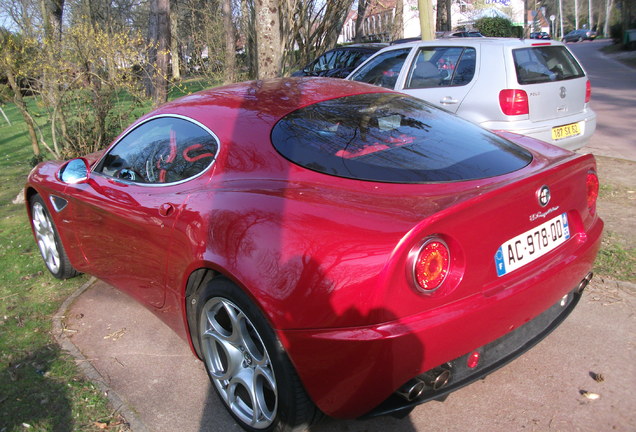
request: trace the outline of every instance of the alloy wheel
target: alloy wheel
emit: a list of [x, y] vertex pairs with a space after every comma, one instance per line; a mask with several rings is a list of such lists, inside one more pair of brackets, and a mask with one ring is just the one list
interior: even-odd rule
[[212, 380], [221, 397], [234, 415], [248, 426], [257, 429], [267, 428], [274, 422], [278, 404], [278, 392], [272, 363], [259, 332], [242, 310], [229, 300], [219, 297], [215, 297], [208, 300], [202, 309], [199, 328], [203, 357]]
[[58, 273], [60, 269], [60, 254], [57, 246], [56, 235], [52, 222], [49, 216], [43, 206], [40, 202], [35, 202], [32, 207], [32, 219], [36, 240], [42, 256], [50, 272], [54, 274]]

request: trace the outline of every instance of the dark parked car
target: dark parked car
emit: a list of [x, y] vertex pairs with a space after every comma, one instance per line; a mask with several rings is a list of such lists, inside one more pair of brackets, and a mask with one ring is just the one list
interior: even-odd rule
[[597, 35], [595, 31], [586, 29], [577, 29], [579, 30], [574, 30], [568, 33], [562, 38], [562, 42], [580, 42], [586, 40], [594, 40]]
[[531, 33], [530, 34], [530, 38], [533, 39], [551, 39], [549, 33], [545, 32], [533, 32]]
[[344, 78], [366, 59], [379, 50], [387, 46], [387, 44], [381, 43], [371, 43], [369, 44], [358, 44], [341, 47], [330, 50], [317, 58], [301, 70], [295, 72], [290, 75], [294, 76], [315, 76], [339, 78]]
[[553, 329], [572, 311], [589, 281], [604, 225], [595, 208], [599, 188], [595, 159], [512, 133], [492, 133], [419, 99], [376, 86], [328, 78], [291, 78], [241, 83], [200, 92], [165, 104], [132, 124], [107, 150], [86, 158], [41, 163], [31, 172], [25, 190], [28, 214], [39, 249], [51, 274], [64, 279], [83, 271], [104, 280], [140, 301], [180, 335], [204, 364], [216, 392], [236, 421], [248, 431], [288, 431], [309, 424], [323, 413], [338, 418], [407, 413], [416, 405], [436, 399], [483, 377], [529, 349]]

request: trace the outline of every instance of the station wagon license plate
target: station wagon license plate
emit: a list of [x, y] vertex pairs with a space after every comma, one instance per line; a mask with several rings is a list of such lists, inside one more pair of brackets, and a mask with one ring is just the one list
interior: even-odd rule
[[573, 123], [565, 125], [552, 128], [552, 140], [559, 140], [580, 135], [582, 134], [582, 122], [576, 122], [578, 123]]
[[544, 255], [569, 239], [570, 235], [568, 220], [566, 212], [552, 219], [505, 242], [500, 246], [495, 255], [495, 262], [498, 276], [502, 276], [515, 270], [527, 264]]

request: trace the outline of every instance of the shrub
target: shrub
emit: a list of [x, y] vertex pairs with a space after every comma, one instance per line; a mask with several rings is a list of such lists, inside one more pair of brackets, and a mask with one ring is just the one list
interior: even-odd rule
[[517, 31], [513, 24], [509, 19], [501, 17], [485, 17], [475, 21], [475, 26], [484, 36], [493, 37], [517, 37]]

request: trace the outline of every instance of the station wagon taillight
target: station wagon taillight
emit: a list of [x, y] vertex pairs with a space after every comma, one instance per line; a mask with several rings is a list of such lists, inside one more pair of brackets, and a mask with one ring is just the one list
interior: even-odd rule
[[591, 84], [589, 80], [588, 81], [587, 79], [586, 84], [585, 103], [587, 103], [590, 101], [591, 97]]
[[596, 208], [596, 204], [599, 192], [599, 181], [597, 176], [594, 171], [588, 171], [586, 180], [587, 194], [587, 204], [590, 214], [595, 214]]
[[448, 275], [450, 264], [450, 253], [448, 248], [444, 242], [436, 238], [431, 238], [424, 242], [419, 251], [413, 264], [413, 273], [416, 285], [420, 290], [427, 292], [432, 292], [440, 287]]
[[528, 96], [524, 90], [516, 89], [505, 89], [500, 91], [499, 98], [500, 105], [502, 112], [506, 115], [525, 115], [529, 114]]

